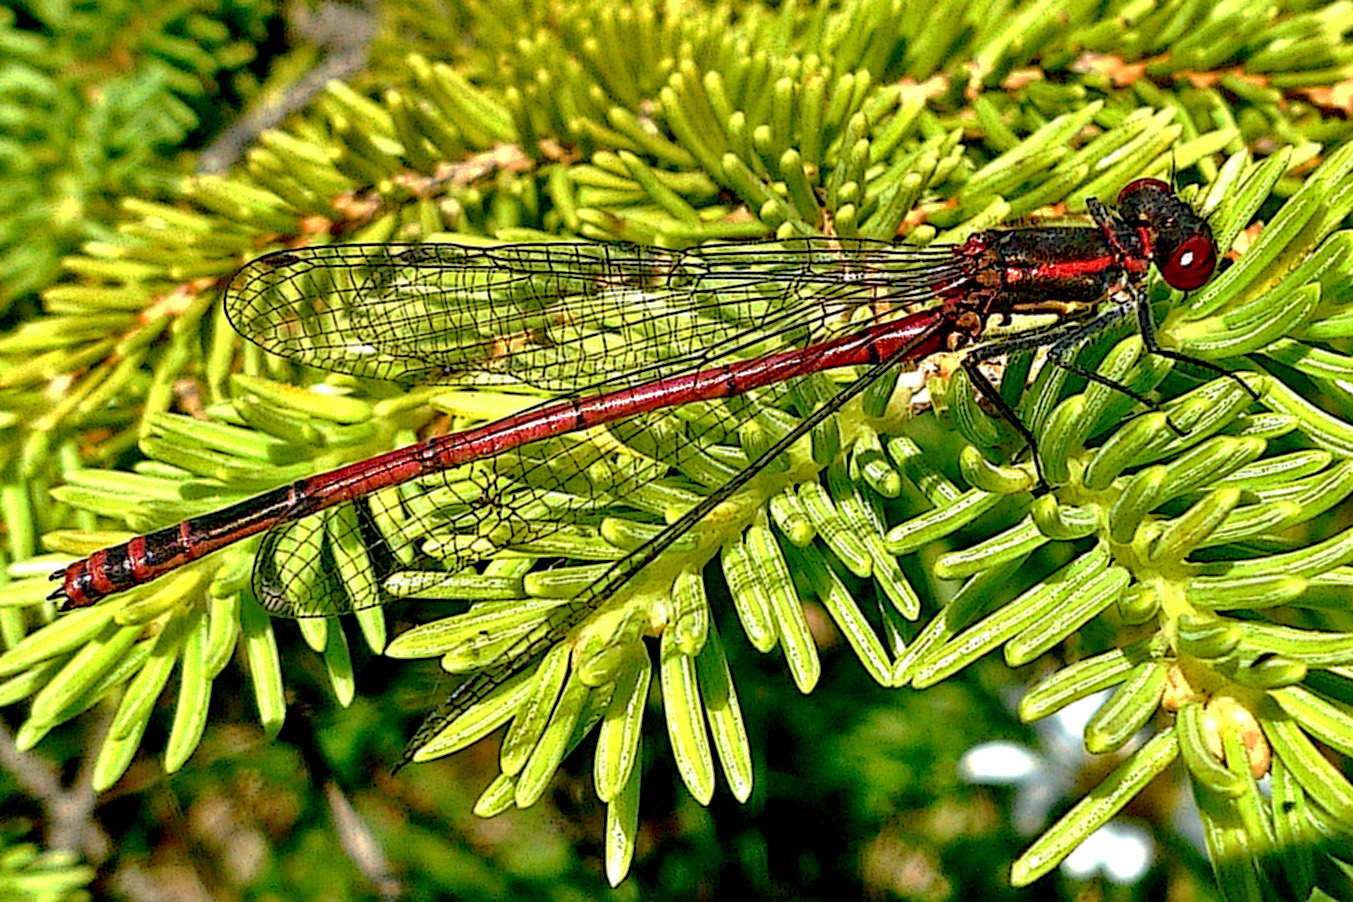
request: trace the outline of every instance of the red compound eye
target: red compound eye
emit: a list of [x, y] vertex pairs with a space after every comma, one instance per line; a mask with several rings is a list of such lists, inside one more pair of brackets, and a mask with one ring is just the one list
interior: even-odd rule
[[1174, 288], [1186, 291], [1195, 289], [1206, 283], [1215, 270], [1217, 261], [1215, 247], [1209, 236], [1204, 234], [1196, 234], [1187, 238], [1169, 253], [1167, 259], [1158, 262], [1158, 266], [1165, 281]]
[[1147, 198], [1154, 201], [1160, 198], [1174, 197], [1174, 190], [1171, 185], [1159, 179], [1151, 178], [1140, 178], [1129, 183], [1121, 189], [1117, 202], [1121, 206], [1127, 201], [1136, 198]]

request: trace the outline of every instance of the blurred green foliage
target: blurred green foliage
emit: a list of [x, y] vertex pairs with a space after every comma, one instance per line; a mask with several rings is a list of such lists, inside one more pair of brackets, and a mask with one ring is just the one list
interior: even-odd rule
[[30, 301], [58, 278], [60, 259], [90, 240], [108, 240], [113, 237], [121, 199], [167, 197], [194, 163], [190, 150], [223, 126], [230, 112], [257, 89], [256, 53], [266, 45], [278, 14], [275, 3], [186, 1], [151, 3], [111, 3], [19, 2], [0, 10], [0, 57], [5, 61], [0, 92], [5, 121], [0, 147], [0, 315], [20, 301]]

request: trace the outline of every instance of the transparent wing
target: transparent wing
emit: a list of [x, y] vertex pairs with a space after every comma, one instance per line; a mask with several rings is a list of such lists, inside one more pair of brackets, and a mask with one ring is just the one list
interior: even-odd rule
[[804, 240], [794, 243], [720, 244], [683, 252], [590, 243], [523, 244], [482, 247], [449, 244], [321, 246], [269, 254], [243, 267], [232, 280], [225, 297], [226, 312], [238, 332], [273, 353], [326, 370], [411, 383], [464, 381], [469, 374], [484, 374], [554, 392], [572, 392], [627, 373], [631, 380], [657, 379], [708, 362], [749, 336], [779, 334], [793, 341], [795, 330], [843, 320], [864, 301], [884, 306], [912, 305], [933, 299], [937, 283], [960, 273], [950, 247], [893, 247], [877, 243]]
[[[246, 267], [232, 283], [226, 306], [237, 328], [264, 347], [300, 362], [361, 375], [428, 381], [482, 372], [582, 399], [655, 382], [677, 374], [813, 344], [934, 300], [939, 286], [962, 275], [950, 249], [898, 249], [862, 244], [846, 250], [811, 241], [800, 247], [738, 244], [681, 253], [588, 244], [502, 246], [326, 247], [271, 255]], [[608, 511], [638, 512], [661, 524], [663, 511], [643, 496], [661, 483], [673, 490], [717, 483], [748, 465], [738, 431], [756, 416], [783, 432], [785, 407], [805, 416], [822, 398], [820, 373], [719, 402], [678, 403], [600, 429], [552, 436], [321, 511], [281, 522], [268, 533], [255, 572], [256, 590], [270, 611], [289, 617], [330, 616], [382, 603], [381, 576], [416, 563], [454, 572], [509, 548], [531, 546], [572, 527], [594, 527]]]
[[795, 387], [800, 379], [758, 391], [758, 398], [694, 404], [650, 413], [604, 427], [529, 443], [484, 460], [382, 490], [320, 512], [280, 522], [266, 533], [255, 567], [255, 591], [270, 612], [291, 618], [338, 615], [387, 602], [380, 583], [394, 572], [413, 568], [424, 574], [456, 573], [510, 548], [547, 557], [616, 560], [623, 554], [598, 540], [579, 552], [578, 534], [595, 536], [603, 518], [614, 514], [660, 526], [672, 500], [695, 502], [703, 492], [749, 465], [739, 442], [739, 429], [757, 417], [771, 431], [786, 431], [793, 418], [777, 411], [805, 393]]

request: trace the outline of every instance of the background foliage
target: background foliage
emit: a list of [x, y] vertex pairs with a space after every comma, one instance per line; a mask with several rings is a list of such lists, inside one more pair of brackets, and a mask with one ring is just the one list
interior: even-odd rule
[[[1200, 821], [1221, 889], [1231, 898], [1347, 896], [1347, 760], [1310, 743], [1348, 753], [1347, 492], [1347, 256], [1350, 11], [1344, 4], [873, 3], [830, 4], [398, 3], [370, 12], [321, 5], [283, 19], [267, 4], [19, 5], [0, 24], [6, 127], [0, 146], [0, 300], [13, 326], [0, 341], [0, 489], [12, 583], [0, 598], [0, 702], [6, 706], [4, 892], [61, 898], [90, 878], [78, 861], [21, 844], [40, 822], [46, 845], [100, 864], [100, 892], [297, 896], [579, 894], [631, 873], [615, 894], [886, 894], [910, 898], [1023, 897], [1012, 887], [1050, 871], [1085, 829], [1052, 829], [1031, 856], [1029, 842], [1121, 765], [1129, 781], [1174, 748], [1188, 767], [1164, 770], [1126, 811], [1156, 837], [1157, 867], [1129, 889], [1053, 870], [1027, 893], [1212, 896], [1206, 860], [1176, 829]], [[493, 749], [475, 748], [388, 776], [405, 737], [438, 698], [436, 668], [383, 658], [385, 619], [338, 623], [271, 624], [246, 595], [252, 546], [230, 551], [127, 602], [61, 618], [39, 603], [56, 555], [100, 548], [114, 528], [147, 529], [474, 417], [476, 411], [341, 378], [321, 397], [284, 388], [316, 379], [242, 345], [217, 314], [220, 287], [237, 266], [270, 247], [331, 241], [419, 240], [451, 233], [517, 240], [563, 234], [682, 248], [707, 240], [820, 233], [927, 240], [1110, 198], [1129, 177], [1178, 171], [1240, 262], [1163, 321], [1163, 334], [1191, 352], [1267, 375], [1265, 407], [1226, 407], [1215, 393], [1183, 443], [1160, 438], [1150, 460], [1121, 455], [1108, 502], [1082, 468], [1129, 430], [1056, 439], [1057, 403], [1092, 407], [1105, 425], [1124, 419], [1115, 401], [1041, 375], [1024, 409], [1080, 489], [1029, 509], [1028, 472], [987, 465], [963, 445], [1010, 446], [958, 386], [931, 385], [952, 429], [928, 416], [881, 434], [907, 488], [888, 516], [922, 536], [890, 545], [923, 605], [885, 679], [871, 678], [848, 651], [854, 638], [812, 601], [806, 622], [826, 677], [807, 699], [787, 690], [816, 680], [743, 641], [743, 599], [711, 570], [711, 605], [740, 700], [748, 756], [755, 783], [718, 792], [648, 714], [639, 821], [595, 800], [589, 754], [571, 755], [536, 806], [481, 822], [469, 810], [506, 807]], [[996, 592], [1018, 572], [1031, 584], [1104, 547], [1133, 581], [1081, 628], [1066, 608], [1093, 593], [1039, 596], [1061, 621], [1038, 634], [1033, 600]], [[1060, 797], [1031, 801], [1032, 787], [991, 788], [958, 778], [963, 752], [996, 737], [1016, 740], [1052, 769], [1079, 773]], [[1120, 688], [1083, 737], [1102, 757], [1065, 753], [1065, 739], [1020, 723], [1098, 688]], [[1273, 557], [1247, 583], [1170, 595], [1216, 535], [1213, 561]], [[1135, 363], [1129, 347], [1106, 342], [1086, 359], [1170, 400], [1197, 384]], [[990, 503], [987, 519], [925, 527], [926, 510], [952, 508], [964, 486]], [[827, 545], [825, 570], [868, 601], [876, 582], [847, 573], [845, 537]], [[1279, 764], [1261, 794], [1239, 745], [1266, 740]], [[866, 431], [840, 437], [851, 461], [866, 455]], [[1155, 740], [1125, 756], [1148, 721]], [[983, 565], [964, 572], [961, 552], [974, 547]], [[1217, 431], [1206, 455], [1178, 456]], [[1245, 471], [1227, 486], [1221, 459]], [[1202, 816], [1177, 813], [1194, 795]]]

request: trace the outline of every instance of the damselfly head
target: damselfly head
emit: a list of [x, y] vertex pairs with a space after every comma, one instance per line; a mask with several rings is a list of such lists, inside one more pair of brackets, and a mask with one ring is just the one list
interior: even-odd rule
[[1162, 276], [1168, 284], [1177, 289], [1187, 291], [1199, 288], [1210, 279], [1217, 266], [1217, 250], [1209, 225], [1193, 208], [1179, 197], [1168, 183], [1153, 177], [1132, 181], [1123, 188], [1118, 197], [1119, 214], [1132, 226], [1143, 232], [1149, 241], [1153, 259]]

